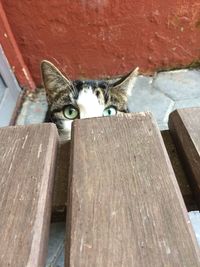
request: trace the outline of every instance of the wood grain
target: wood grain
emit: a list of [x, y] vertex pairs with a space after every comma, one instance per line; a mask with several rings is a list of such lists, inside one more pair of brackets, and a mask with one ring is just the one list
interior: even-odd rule
[[166, 151], [158, 128], [149, 113], [142, 113], [138, 114], [127, 114], [123, 117], [101, 118], [74, 121], [73, 127], [71, 149], [71, 159], [69, 193], [69, 205], [67, 215], [66, 256], [65, 266], [88, 267], [122, 267], [147, 267], [167, 266], [182, 267], [200, 266], [199, 250], [175, 176]]
[[[60, 139], [58, 149], [57, 158], [56, 171], [54, 184], [53, 197], [52, 217], [52, 221], [65, 221], [66, 216], [67, 198], [67, 189], [68, 177], [70, 161], [70, 141], [61, 141]], [[196, 202], [193, 196], [192, 192], [188, 183], [187, 176], [185, 173], [181, 160], [179, 158], [175, 145], [168, 129], [164, 131], [160, 131], [163, 139], [171, 162], [182, 194], [188, 211], [195, 210], [197, 209]]]
[[188, 178], [194, 193], [199, 210], [200, 208], [200, 108], [191, 108], [189, 109], [181, 109], [177, 110], [170, 114], [169, 121], [169, 128], [174, 139], [180, 154], [182, 157], [188, 176]]
[[52, 189], [54, 174], [56, 154], [58, 139], [57, 131], [55, 125], [51, 124], [38, 124], [40, 125], [18, 126], [0, 128], [0, 221], [0, 266], [27, 267], [43, 267], [45, 263], [48, 239], [51, 209]]
[[177, 180], [183, 197], [186, 206], [188, 211], [195, 210], [199, 209], [197, 207], [196, 201], [195, 199], [189, 183], [186, 171], [184, 169], [184, 164], [181, 159], [181, 158], [178, 153], [177, 149], [173, 141], [173, 139], [171, 135], [169, 130], [163, 130], [165, 131], [161, 131], [161, 134], [167, 151]]
[[61, 141], [59, 138], [59, 144], [57, 156], [56, 170], [55, 175], [53, 194], [52, 218], [52, 221], [65, 221], [66, 217], [67, 196], [67, 189], [68, 177], [70, 161], [70, 142], [68, 141]]

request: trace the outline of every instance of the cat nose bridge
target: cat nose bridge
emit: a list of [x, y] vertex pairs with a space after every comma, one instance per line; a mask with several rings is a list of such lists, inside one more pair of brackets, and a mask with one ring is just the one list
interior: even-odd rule
[[79, 105], [80, 115], [80, 119], [84, 119], [89, 118], [98, 117], [102, 116], [103, 110], [100, 106], [95, 107], [91, 106], [90, 108], [90, 106], [84, 107], [86, 106]]
[[77, 100], [77, 104], [79, 108], [80, 115], [80, 119], [97, 117], [102, 116], [103, 110], [103, 105], [100, 104], [97, 97], [93, 92], [92, 90], [88, 90], [87, 92], [81, 91]]
[[80, 113], [80, 119], [84, 119], [89, 118], [98, 117], [102, 115], [92, 112], [83, 111], [81, 112]]

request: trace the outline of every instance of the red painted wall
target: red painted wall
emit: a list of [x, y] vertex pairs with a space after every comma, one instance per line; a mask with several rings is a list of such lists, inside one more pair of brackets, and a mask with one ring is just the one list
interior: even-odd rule
[[15, 1], [11, 0], [2, 0], [7, 16], [24, 59], [32, 74], [36, 83], [40, 83], [39, 70], [39, 63], [44, 58], [52, 60], [67, 73], [72, 78], [86, 77], [97, 78], [104, 76], [122, 74], [134, 67], [139, 66], [141, 70], [146, 72], [154, 70], [158, 68], [186, 65], [199, 58], [200, 54], [200, 0], [143, 0], [139, 1], [127, 0], [45, 0], [34, 0], [30, 1], [26, 0]]
[[30, 74], [30, 73], [25, 64], [16, 42], [9, 24], [1, 2], [0, 3], [0, 44], [2, 47], [8, 61], [14, 73], [17, 77], [18, 81], [22, 87], [23, 86], [24, 86], [31, 89], [35, 89], [35, 85]]

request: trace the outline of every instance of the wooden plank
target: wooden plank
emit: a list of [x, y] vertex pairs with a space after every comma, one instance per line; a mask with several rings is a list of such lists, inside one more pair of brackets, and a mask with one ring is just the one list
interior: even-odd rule
[[57, 161], [56, 168], [54, 185], [53, 196], [52, 218], [52, 221], [65, 221], [66, 217], [67, 196], [67, 190], [68, 176], [70, 161], [70, 143], [69, 141], [65, 141], [59, 140], [59, 144], [57, 156]]
[[190, 108], [188, 109], [181, 109], [177, 110], [170, 114], [169, 121], [169, 128], [176, 143], [180, 154], [182, 157], [188, 176], [188, 178], [194, 193], [199, 210], [200, 208], [200, 108]]
[[[66, 216], [67, 196], [67, 186], [69, 169], [70, 159], [70, 141], [60, 141], [58, 150], [57, 159], [55, 179], [54, 183], [53, 198], [52, 217], [52, 221], [65, 221]], [[188, 211], [195, 210], [197, 209], [196, 202], [194, 198], [185, 173], [177, 152], [175, 145], [170, 134], [169, 130], [160, 131], [163, 139], [175, 173], [182, 194]]]
[[161, 131], [161, 134], [167, 151], [177, 180], [183, 197], [186, 206], [188, 211], [197, 210], [197, 206], [196, 201], [195, 199], [188, 180], [187, 174], [184, 169], [182, 160], [179, 156], [177, 149], [173, 141], [173, 139], [171, 135], [169, 130], [163, 130], [165, 131]]
[[58, 138], [56, 127], [52, 124], [38, 124], [40, 125], [22, 126], [17, 126], [0, 128], [0, 219], [0, 266], [31, 267], [44, 266], [46, 258], [47, 245], [50, 221], [52, 192], [53, 179], [55, 166], [55, 161]]
[[71, 149], [71, 158], [69, 192], [69, 204], [67, 214], [66, 255], [66, 261], [65, 266], [99, 266], [149, 267], [166, 266], [183, 267], [200, 266], [199, 250], [175, 176], [166, 151], [158, 128], [149, 113], [142, 113], [138, 114], [126, 114], [122, 117], [102, 118], [75, 121], [73, 127]]
[[66, 266], [141, 266], [147, 267], [164, 266], [200, 266], [199, 250], [175, 176], [158, 129], [149, 113], [127, 114], [122, 117], [102, 118], [75, 121], [73, 127], [71, 149], [71, 159], [69, 193], [69, 203], [67, 215], [67, 225], [68, 229], [66, 241]]

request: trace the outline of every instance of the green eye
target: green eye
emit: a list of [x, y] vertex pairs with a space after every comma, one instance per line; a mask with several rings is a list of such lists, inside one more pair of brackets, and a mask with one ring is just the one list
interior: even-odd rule
[[117, 111], [117, 109], [115, 107], [111, 106], [107, 108], [103, 111], [103, 116], [112, 116], [116, 115]]
[[76, 108], [72, 105], [68, 105], [64, 107], [63, 113], [65, 117], [72, 120], [73, 119], [77, 118], [79, 114], [79, 112], [77, 108]]

